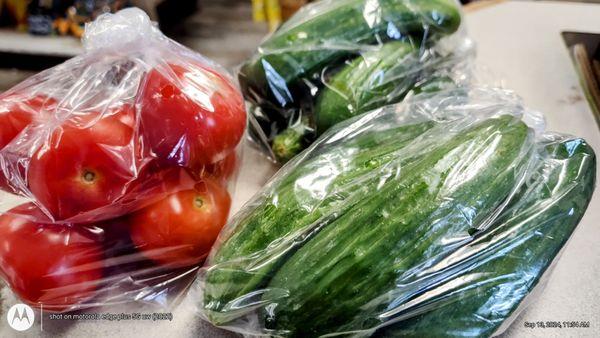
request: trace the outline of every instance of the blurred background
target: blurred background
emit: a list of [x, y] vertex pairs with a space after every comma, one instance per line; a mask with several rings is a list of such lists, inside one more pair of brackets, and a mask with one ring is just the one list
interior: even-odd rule
[[[129, 6], [136, 6], [144, 9], [168, 36], [218, 62], [230, 69], [249, 56], [266, 34], [274, 30], [291, 15], [311, 0], [98, 0], [0, 0], [0, 92], [9, 88], [31, 75], [62, 62], [82, 52], [82, 47], [79, 41], [85, 24], [104, 12], [114, 12]], [[501, 1], [497, 0], [477, 1], [463, 0], [460, 2], [474, 6]]]
[[258, 44], [269, 31], [269, 27], [274, 28], [295, 9], [305, 2], [301, 0], [263, 1], [240, 0], [0, 0], [0, 93], [35, 73], [58, 64], [84, 51], [79, 41], [85, 24], [105, 12], [114, 12], [126, 7], [135, 6], [144, 10], [160, 27], [169, 36], [229, 68], [239, 63], [255, 49]]

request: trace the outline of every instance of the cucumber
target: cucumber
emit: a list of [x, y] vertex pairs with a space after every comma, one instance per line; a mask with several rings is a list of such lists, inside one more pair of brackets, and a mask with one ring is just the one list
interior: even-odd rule
[[[371, 328], [369, 313], [374, 300], [396, 287], [396, 280], [405, 276], [411, 276], [443, 259], [455, 247], [470, 240], [470, 233], [492, 214], [508, 197], [528, 167], [533, 143], [533, 132], [519, 120], [511, 116], [502, 116], [481, 123], [439, 145], [418, 161], [412, 161], [404, 166], [403, 174], [382, 184], [349, 209], [332, 221], [287, 259], [270, 281], [262, 298], [265, 328], [294, 337], [316, 336], [334, 332], [358, 315], [351, 329], [356, 330]], [[373, 306], [377, 309], [388, 304], [384, 301]]]
[[277, 161], [284, 163], [288, 161], [304, 149], [304, 128], [296, 129], [298, 128], [288, 128], [283, 132], [279, 134], [274, 138], [272, 146], [273, 152]]
[[306, 117], [300, 120], [300, 122], [295, 125], [291, 126], [273, 138], [272, 146], [272, 150], [276, 160], [281, 163], [285, 163], [298, 154], [310, 144], [310, 140], [314, 139], [314, 131], [309, 127], [310, 123]]
[[419, 39], [426, 38], [433, 40], [456, 31], [461, 21], [459, 8], [454, 0], [377, 0], [377, 7], [368, 7], [374, 3], [364, 0], [340, 0], [318, 3], [308, 9], [300, 11], [269, 38], [261, 44], [257, 53], [241, 67], [238, 76], [244, 96], [268, 114], [271, 121], [277, 123], [281, 129], [285, 129], [286, 117], [290, 112], [281, 113], [282, 108], [298, 107], [306, 97], [306, 89], [302, 79], [309, 80], [319, 76], [324, 67], [331, 67], [356, 54], [361, 45], [373, 45], [392, 40], [406, 39], [412, 37]]
[[[398, 322], [377, 332], [377, 337], [487, 337], [493, 335], [504, 321], [513, 314], [526, 297], [538, 283], [576, 227], [590, 202], [595, 185], [596, 161], [594, 152], [583, 139], [560, 136], [545, 142], [545, 150], [541, 163], [530, 180], [524, 186], [507, 209], [487, 231], [477, 235], [472, 243], [454, 252], [446, 261], [460, 263], [450, 264], [438, 273], [442, 278], [433, 276], [425, 283], [420, 284], [424, 288], [412, 296], [418, 306], [405, 308], [403, 312], [396, 314]], [[427, 291], [434, 295], [430, 297], [424, 296]]]
[[[346, 197], [357, 190], [367, 192], [379, 181], [379, 177], [373, 176], [367, 174], [384, 166], [397, 157], [396, 153], [428, 131], [434, 128], [434, 122], [426, 122], [407, 125], [383, 131], [365, 133], [353, 139], [331, 144], [315, 157], [310, 159], [273, 183], [274, 186], [262, 200], [253, 203], [254, 207], [234, 222], [233, 230], [219, 246], [210, 263], [215, 265], [207, 271], [206, 278], [204, 306], [212, 322], [216, 324], [223, 324], [236, 315], [234, 310], [248, 293], [265, 286], [272, 274], [284, 257], [277, 257], [280, 249], [293, 251], [294, 247], [293, 243], [279, 241], [285, 236], [297, 235], [293, 239], [302, 237], [302, 232], [310, 231], [311, 225], [317, 228], [319, 222], [327, 222], [325, 218], [344, 208], [350, 208], [353, 202], [347, 201]], [[304, 190], [297, 187], [299, 180], [310, 179], [318, 170], [329, 173], [328, 181], [322, 181], [319, 190], [311, 191], [311, 186]], [[271, 246], [270, 252], [265, 250]]]
[[418, 66], [407, 56], [415, 51], [414, 44], [397, 41], [386, 43], [381, 49], [358, 58], [338, 73], [334, 77], [317, 98], [314, 110], [314, 117], [316, 124], [316, 134], [307, 118], [302, 123], [289, 127], [274, 137], [272, 144], [273, 152], [277, 161], [285, 163], [306, 148], [316, 136], [321, 134], [335, 124], [370, 110], [401, 101], [409, 93], [417, 94], [434, 92], [455, 87], [456, 83], [448, 76], [429, 74], [419, 71]]
[[[384, 90], [387, 94], [366, 105], [362, 105], [363, 109], [351, 110], [348, 101], [337, 93], [330, 92], [320, 97], [315, 113], [318, 131], [320, 135], [331, 126], [367, 110], [402, 100], [405, 95], [411, 92], [415, 95], [422, 93], [431, 93], [456, 87], [456, 83], [448, 76], [431, 76], [419, 81], [412, 74], [410, 80], [406, 77], [394, 79], [394, 84], [389, 83], [377, 89], [380, 95]], [[281, 163], [285, 163], [305, 149], [315, 137], [315, 131], [309, 127], [310, 123], [305, 119], [302, 123], [288, 128], [273, 138], [272, 147], [276, 160]], [[373, 99], [376, 91], [364, 92], [363, 90], [363, 94], [355, 94], [363, 99]], [[341, 81], [338, 85], [347, 88]], [[395, 83], [398, 87], [392, 88]], [[361, 88], [358, 84], [355, 88]], [[401, 91], [395, 91], [400, 87]], [[357, 108], [360, 104], [354, 104]], [[404, 82], [402, 85], [397, 82]], [[328, 103], [324, 103], [327, 99]]]
[[[208, 318], [217, 325], [227, 323], [253, 308], [270, 300], [262, 298], [262, 292], [275, 274], [279, 275], [277, 281], [286, 280], [279, 268], [289, 259], [294, 259], [296, 250], [300, 250], [330, 231], [334, 231], [352, 218], [369, 221], [374, 226], [388, 227], [377, 208], [397, 197], [395, 205], [415, 206], [416, 201], [434, 209], [435, 202], [424, 203], [426, 180], [435, 180], [434, 176], [425, 177], [435, 163], [454, 169], [457, 174], [470, 168], [452, 164], [452, 157], [480, 153], [493, 146], [485, 142], [494, 134], [502, 146], [498, 161], [487, 164], [486, 175], [493, 169], [496, 178], [490, 182], [488, 204], [481, 206], [481, 210], [491, 208], [505, 197], [503, 189], [514, 185], [508, 172], [518, 175], [521, 165], [515, 165], [512, 171], [501, 171], [529, 142], [531, 131], [522, 123], [510, 115], [488, 120], [465, 131], [452, 123], [425, 122], [377, 132], [364, 133], [359, 136], [319, 145], [320, 152], [296, 166], [292, 171], [270, 183], [262, 198], [251, 203], [252, 207], [235, 219], [231, 228], [222, 235], [224, 239], [213, 254], [210, 261], [211, 266], [205, 273], [204, 308]], [[271, 327], [278, 327], [278, 323], [286, 323], [289, 316], [285, 315], [269, 322]], [[465, 191], [463, 198], [466, 203], [477, 197], [474, 193], [471, 198]], [[301, 278], [313, 278], [315, 274], [308, 274]]]
[[419, 65], [414, 53], [419, 47], [407, 42], [399, 41], [393, 41], [385, 44], [375, 51], [366, 53], [357, 58], [345, 67], [328, 82], [325, 87], [317, 97], [314, 110], [317, 132], [321, 134], [332, 126], [344, 120], [375, 108], [401, 101], [415, 83], [419, 75]]

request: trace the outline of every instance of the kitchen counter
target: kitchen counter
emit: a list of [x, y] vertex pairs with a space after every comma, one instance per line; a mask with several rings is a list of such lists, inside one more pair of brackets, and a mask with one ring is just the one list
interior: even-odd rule
[[[516, 1], [512, 2], [496, 2], [489, 6], [473, 8], [466, 16], [467, 27], [478, 48], [477, 64], [480, 81], [485, 82], [501, 80], [504, 87], [514, 90], [522, 96], [526, 105], [545, 114], [549, 130], [573, 134], [585, 138], [596, 150], [600, 152], [600, 132], [580, 86], [579, 81], [560, 33], [565, 30], [595, 32], [600, 33], [600, 5], [574, 3]], [[596, 194], [582, 222], [564, 251], [548, 281], [546, 288], [514, 322], [502, 337], [542, 337], [577, 336], [600, 337], [600, 244], [600, 197]], [[43, 331], [39, 322], [26, 333], [17, 333], [6, 325], [0, 325], [0, 336], [36, 336], [40, 334], [55, 336], [142, 336], [146, 338], [171, 336], [176, 337], [226, 337], [234, 334], [214, 328], [198, 319], [194, 303], [195, 293], [191, 292], [173, 312], [173, 322], [85, 322], [49, 321], [44, 316]], [[233, 209], [237, 210], [259, 189], [277, 169], [268, 162], [253, 148], [245, 146], [244, 162], [236, 188]], [[591, 328], [582, 329], [533, 329], [525, 327], [525, 322], [550, 321], [576, 321], [590, 321]], [[3, 287], [1, 321], [6, 317], [6, 309], [17, 302], [7, 289]], [[134, 312], [135, 308], [125, 307], [110, 311]]]
[[[545, 114], [548, 130], [572, 134], [586, 139], [596, 151], [600, 151], [600, 132], [581, 87], [574, 67], [561, 35], [562, 31], [577, 31], [600, 33], [600, 5], [566, 2], [515, 2], [500, 3], [468, 13], [466, 19], [470, 35], [478, 46], [477, 64], [481, 74], [492, 72], [494, 77], [502, 79], [505, 87], [516, 91], [530, 108]], [[597, 241], [600, 236], [600, 195], [596, 192], [586, 213], [551, 274], [546, 287], [514, 322], [502, 337], [571, 337], [575, 336], [600, 337], [600, 246]], [[539, 321], [590, 321], [590, 328], [559, 328], [533, 329], [525, 327], [525, 323]]]

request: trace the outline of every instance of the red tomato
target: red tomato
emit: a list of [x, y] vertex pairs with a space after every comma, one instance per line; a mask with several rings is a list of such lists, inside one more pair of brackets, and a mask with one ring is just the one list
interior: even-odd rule
[[43, 305], [44, 310], [62, 312], [93, 296], [102, 277], [102, 250], [92, 228], [60, 224], [45, 224], [31, 219], [43, 218], [41, 211], [30, 202], [15, 208], [0, 217], [0, 273], [14, 292], [24, 301], [33, 306]]
[[10, 142], [28, 125], [32, 122], [33, 118], [43, 110], [50, 110], [57, 103], [54, 99], [41, 95], [37, 95], [30, 98], [23, 97], [19, 94], [14, 94], [0, 98], [0, 149], [4, 148]]
[[50, 211], [56, 220], [65, 220], [82, 213], [112, 204], [126, 193], [127, 184], [136, 177], [136, 157], [132, 142], [133, 130], [130, 126], [122, 122], [118, 114], [105, 116], [98, 120], [97, 114], [88, 114], [75, 117], [55, 130], [44, 145], [34, 154], [29, 165], [27, 176], [30, 190], [40, 204]]
[[200, 263], [207, 255], [222, 227], [226, 223], [231, 201], [228, 193], [221, 185], [206, 178], [193, 189], [180, 191], [156, 203], [136, 212], [130, 216], [130, 233], [132, 241], [145, 256], [158, 263], [170, 266], [186, 266]]
[[[24, 128], [28, 126], [39, 113], [44, 110], [51, 110], [56, 103], [54, 99], [41, 95], [37, 95], [28, 99], [18, 94], [12, 94], [0, 98], [0, 150], [6, 147]], [[5, 175], [0, 166], [0, 189], [9, 191], [13, 191], [9, 184]]]
[[246, 116], [242, 97], [237, 89], [226, 79], [215, 71], [200, 65], [188, 63], [184, 65], [170, 64], [166, 67], [153, 70], [146, 76], [142, 91], [140, 114], [142, 132], [148, 145], [159, 158], [167, 163], [187, 167], [196, 168], [224, 159], [238, 144], [245, 130]]

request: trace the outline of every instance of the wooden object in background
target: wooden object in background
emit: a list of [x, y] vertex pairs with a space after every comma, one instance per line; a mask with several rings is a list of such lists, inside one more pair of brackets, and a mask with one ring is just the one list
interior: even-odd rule
[[596, 65], [594, 63], [590, 58], [586, 48], [583, 44], [577, 44], [573, 46], [572, 52], [576, 67], [582, 83], [582, 86], [587, 97], [597, 122], [600, 126], [600, 84], [597, 80], [596, 73], [594, 69]]
[[21, 31], [25, 31], [27, 28], [27, 6], [29, 5], [29, 1], [25, 0], [4, 0], [4, 8], [10, 15], [14, 21], [16, 25], [17, 30]]
[[288, 19], [290, 17], [303, 6], [308, 3], [308, 0], [280, 0], [282, 17], [284, 21]]

